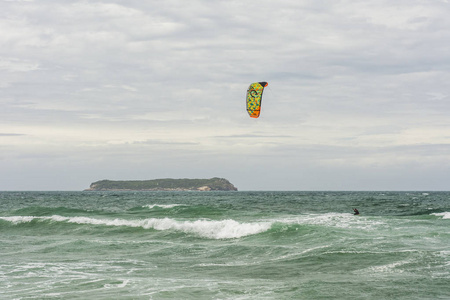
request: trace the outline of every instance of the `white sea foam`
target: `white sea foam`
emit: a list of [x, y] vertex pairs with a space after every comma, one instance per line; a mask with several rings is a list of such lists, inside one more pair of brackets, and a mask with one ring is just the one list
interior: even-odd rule
[[443, 218], [441, 219], [450, 219], [450, 212], [445, 212], [441, 213], [432, 213], [431, 215], [439, 216]]
[[384, 224], [382, 221], [373, 219], [368, 220], [368, 219], [361, 216], [355, 216], [349, 213], [327, 213], [323, 214], [314, 214], [302, 215], [295, 217], [288, 218], [280, 220], [278, 222], [290, 224], [309, 225], [317, 225], [330, 227], [345, 228], [374, 229], [373, 228]]
[[271, 222], [242, 223], [232, 220], [219, 220], [221, 221], [209, 220], [183, 221], [179, 221], [168, 218], [160, 219], [145, 219], [142, 227], [147, 228], [152, 228], [158, 230], [175, 230], [190, 233], [198, 234], [199, 236], [216, 239], [238, 238], [263, 232], [268, 230], [271, 226]]
[[378, 273], [401, 273], [405, 272], [403, 270], [398, 268], [399, 267], [406, 264], [411, 263], [411, 261], [409, 260], [403, 260], [405, 261], [401, 261], [383, 265], [379, 265], [370, 267], [366, 269], [369, 273], [369, 274]]
[[237, 238], [257, 234], [266, 231], [271, 228], [272, 222], [266, 222], [242, 223], [230, 219], [226, 220], [210, 220], [204, 219], [193, 221], [181, 221], [168, 218], [159, 219], [154, 218], [139, 220], [111, 219], [100, 219], [85, 217], [67, 217], [56, 215], [51, 216], [38, 217], [28, 216], [0, 217], [2, 219], [16, 224], [30, 222], [33, 220], [48, 220], [58, 222], [64, 222], [82, 224], [116, 226], [141, 227], [145, 229], [153, 229], [161, 231], [168, 230], [172, 230], [195, 234], [204, 237], [214, 239], [222, 239]]
[[123, 280], [121, 283], [113, 284], [105, 284], [104, 287], [109, 289], [110, 288], [123, 288], [127, 286], [130, 281], [129, 279], [125, 279], [127, 280]]
[[32, 216], [14, 216], [10, 217], [0, 217], [0, 219], [11, 222], [11, 223], [16, 224], [31, 222], [31, 221], [36, 218]]
[[156, 207], [162, 208], [166, 209], [175, 207], [180, 206], [185, 206], [187, 205], [179, 204], [148, 204], [150, 205], [145, 205], [141, 207], [146, 208], [152, 209]]

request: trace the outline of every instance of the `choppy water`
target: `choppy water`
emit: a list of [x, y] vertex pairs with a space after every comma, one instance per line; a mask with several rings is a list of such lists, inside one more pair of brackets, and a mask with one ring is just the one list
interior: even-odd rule
[[[0, 299], [450, 299], [450, 192], [174, 192], [0, 192]], [[362, 215], [352, 216], [352, 207], [357, 207]]]

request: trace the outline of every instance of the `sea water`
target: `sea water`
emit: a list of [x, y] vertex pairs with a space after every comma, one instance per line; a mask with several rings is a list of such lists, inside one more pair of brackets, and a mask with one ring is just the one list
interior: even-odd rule
[[[450, 192], [83, 192], [0, 192], [0, 299], [378, 299], [450, 299]], [[353, 215], [353, 208], [358, 208], [360, 215]]]

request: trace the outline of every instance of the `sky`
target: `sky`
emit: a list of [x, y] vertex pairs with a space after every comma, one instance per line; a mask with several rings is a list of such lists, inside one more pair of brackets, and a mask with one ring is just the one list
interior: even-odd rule
[[[0, 0], [0, 190], [83, 190], [97, 180], [144, 180], [160, 178], [226, 178], [240, 190], [416, 190], [429, 191], [450, 189], [450, 0], [334, 0], [236, 1], [232, 0], [78, 1], [43, 0], [39, 1]], [[245, 109], [245, 95], [250, 82], [267, 81], [269, 85], [264, 92], [261, 115], [258, 119], [250, 118]]]

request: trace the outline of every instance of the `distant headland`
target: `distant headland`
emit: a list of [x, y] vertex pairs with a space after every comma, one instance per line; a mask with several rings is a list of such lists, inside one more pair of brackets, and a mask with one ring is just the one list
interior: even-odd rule
[[120, 181], [104, 180], [93, 182], [90, 186], [90, 188], [84, 191], [237, 191], [237, 188], [226, 179], [214, 177], [210, 179], [169, 179], [171, 178], [149, 180], [135, 181]]

